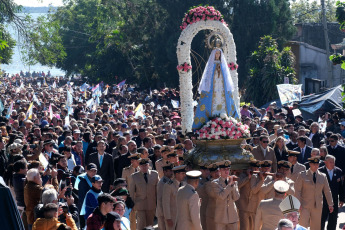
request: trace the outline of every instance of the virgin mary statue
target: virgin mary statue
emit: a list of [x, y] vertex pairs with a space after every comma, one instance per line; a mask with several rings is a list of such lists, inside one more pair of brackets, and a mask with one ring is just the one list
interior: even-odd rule
[[200, 97], [194, 118], [193, 129], [198, 129], [202, 127], [210, 118], [218, 116], [223, 113], [227, 114], [229, 116], [239, 119], [239, 112], [237, 107], [235, 104], [233, 97], [234, 86], [231, 77], [228, 65], [222, 50], [221, 48], [216, 48], [212, 50], [204, 71], [202, 77], [198, 90]]

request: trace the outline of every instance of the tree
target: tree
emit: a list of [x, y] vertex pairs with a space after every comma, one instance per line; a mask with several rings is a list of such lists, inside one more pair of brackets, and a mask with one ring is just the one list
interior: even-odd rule
[[285, 47], [282, 51], [278, 51], [278, 45], [275, 39], [270, 36], [265, 36], [261, 38], [258, 49], [252, 53], [249, 59], [250, 72], [250, 76], [246, 85], [246, 92], [243, 99], [248, 102], [253, 101], [255, 105], [260, 106], [279, 97], [276, 87], [279, 84], [283, 84], [284, 80], [284, 77], [288, 77], [291, 84], [296, 83], [295, 71], [293, 67], [295, 61], [294, 56], [289, 47]]
[[291, 14], [289, 5], [289, 1], [283, 0], [270, 0], [266, 1], [248, 0], [235, 0], [231, 2], [233, 7], [233, 13], [232, 20], [230, 20], [231, 30], [233, 32], [237, 50], [239, 69], [239, 86], [244, 87], [247, 80], [249, 71], [248, 65], [248, 58], [257, 46], [262, 36], [269, 34], [278, 42], [279, 47], [283, 47], [281, 46], [294, 35], [295, 28], [292, 22]]
[[11, 60], [11, 58], [14, 52], [13, 50], [15, 45], [15, 41], [10, 35], [7, 30], [5, 30], [4, 26], [0, 24], [0, 63], [5, 64], [9, 64]]
[[[302, 0], [296, 1], [296, 0], [292, 2], [291, 7], [291, 12], [293, 17], [294, 23], [321, 23], [322, 19], [321, 10], [321, 6], [319, 2], [320, 1], [313, 0], [315, 1]], [[326, 7], [326, 17], [328, 22], [335, 22], [336, 20], [335, 14], [336, 8], [336, 0], [327, 0], [325, 5]]]

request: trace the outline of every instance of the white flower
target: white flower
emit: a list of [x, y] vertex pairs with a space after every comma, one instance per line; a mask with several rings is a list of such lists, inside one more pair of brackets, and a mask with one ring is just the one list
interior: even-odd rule
[[228, 117], [226, 113], [221, 113], [220, 116], [220, 118], [224, 119], [228, 119]]

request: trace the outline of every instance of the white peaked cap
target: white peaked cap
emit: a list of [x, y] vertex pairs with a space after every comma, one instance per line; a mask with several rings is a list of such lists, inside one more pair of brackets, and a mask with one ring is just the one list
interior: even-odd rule
[[287, 182], [279, 180], [280, 181], [276, 181], [274, 184], [274, 189], [278, 192], [283, 193], [287, 192], [289, 188], [289, 184]]
[[186, 173], [187, 177], [191, 178], [195, 178], [193, 179], [198, 178], [200, 177], [202, 173], [200, 171], [196, 170], [191, 170], [193, 171], [189, 171]]
[[295, 197], [291, 195], [289, 195], [280, 203], [279, 207], [284, 215], [285, 214], [292, 212], [298, 212], [299, 209], [301, 204], [299, 200]]

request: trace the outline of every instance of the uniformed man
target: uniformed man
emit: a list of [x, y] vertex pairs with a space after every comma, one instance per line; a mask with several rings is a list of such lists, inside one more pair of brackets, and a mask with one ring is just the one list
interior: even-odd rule
[[272, 161], [268, 160], [264, 160], [266, 161], [260, 161], [260, 172], [257, 176], [256, 180], [251, 183], [252, 190], [252, 194], [257, 195], [259, 199], [257, 205], [258, 206], [261, 201], [262, 200], [266, 198], [266, 195], [262, 189], [262, 187], [265, 181], [269, 181], [272, 179], [268, 176], [274, 175], [271, 172]]
[[149, 225], [153, 225], [156, 207], [157, 196], [156, 191], [157, 193], [158, 174], [157, 171], [149, 170], [149, 159], [144, 159], [139, 160], [140, 171], [135, 173], [131, 175], [131, 182], [129, 185], [129, 191], [132, 198], [135, 204], [135, 208], [137, 212], [137, 229], [142, 229]]
[[269, 199], [261, 201], [257, 210], [255, 218], [255, 225], [254, 229], [257, 230], [271, 230], [276, 229], [277, 224], [279, 220], [284, 218], [284, 216], [281, 212], [279, 206], [283, 199], [284, 199], [285, 195], [289, 188], [289, 185], [284, 181], [276, 181], [274, 184], [275, 195], [274, 198]]
[[199, 181], [199, 177], [201, 176], [201, 171], [193, 170], [186, 173], [187, 179], [187, 184], [179, 189], [177, 193], [177, 221], [176, 230], [202, 230], [200, 216], [200, 201], [199, 196], [196, 191]]
[[203, 230], [213, 230], [215, 225], [214, 217], [216, 206], [215, 195], [211, 195], [214, 193], [212, 189], [212, 181], [219, 178], [220, 176], [220, 172], [219, 167], [217, 163], [211, 163], [207, 168], [209, 169], [210, 173], [210, 180], [205, 182], [204, 186], [206, 191], [207, 197], [206, 195], [207, 201], [202, 200], [201, 202], [205, 202], [207, 203], [206, 214], [206, 229], [203, 228]]
[[172, 162], [166, 161], [165, 163], [164, 161], [162, 167], [164, 176], [160, 179], [157, 185], [157, 203], [156, 216], [158, 220], [158, 226], [160, 230], [163, 230], [167, 229], [165, 224], [165, 220], [163, 210], [162, 199], [164, 194], [165, 197], [165, 193], [163, 191], [164, 184], [170, 182], [173, 176], [173, 172], [172, 170], [174, 166]]
[[156, 161], [155, 164], [156, 170], [158, 173], [159, 174], [159, 178], [162, 178], [164, 176], [163, 172], [162, 165], [164, 161], [168, 161], [167, 156], [167, 154], [171, 152], [171, 151], [170, 147], [166, 146], [163, 146], [161, 149], [161, 154], [162, 158]]
[[167, 154], [167, 160], [172, 163], [175, 165], [173, 166], [178, 166], [179, 164], [179, 158], [176, 152], [174, 151], [173, 151]]
[[[131, 165], [123, 169], [122, 174], [122, 176], [126, 181], [129, 186], [131, 178], [131, 175], [134, 173], [139, 171], [140, 170], [139, 163], [140, 155], [141, 154], [138, 153], [128, 156], [131, 162]], [[135, 206], [130, 213], [129, 217], [131, 229], [136, 229], [136, 213]]]
[[283, 213], [285, 218], [290, 220], [293, 224], [293, 230], [305, 230], [307, 229], [303, 227], [298, 224], [299, 222], [299, 214], [300, 204], [299, 200], [295, 197], [291, 195], [289, 195], [280, 203], [279, 207], [282, 212]]
[[300, 152], [296, 151], [288, 150], [288, 160], [291, 164], [290, 173], [288, 176], [289, 178], [295, 182], [296, 182], [298, 176], [300, 172], [305, 171], [306, 169], [305, 165], [299, 163], [298, 161], [298, 157], [300, 154]]
[[269, 175], [265, 178], [264, 182], [261, 188], [261, 192], [265, 195], [265, 199], [269, 199], [274, 197], [274, 190], [273, 186], [276, 181], [281, 180], [287, 182], [289, 186], [289, 188], [287, 192], [288, 195], [293, 195], [295, 191], [294, 186], [294, 182], [286, 176], [289, 174], [291, 163], [287, 161], [283, 161], [279, 161], [277, 165], [278, 169], [277, 168], [277, 173], [273, 175], [274, 176]]
[[141, 154], [137, 153], [129, 156], [127, 157], [130, 159], [131, 163], [131, 165], [127, 167], [124, 168], [122, 172], [122, 178], [124, 178], [126, 180], [127, 184], [130, 184], [130, 181], [128, 181], [132, 178], [130, 176], [134, 173], [139, 171], [140, 170], [139, 163], [140, 155]]
[[186, 174], [186, 165], [180, 165], [182, 166], [177, 166], [172, 169], [172, 170], [174, 174], [174, 178], [166, 183], [163, 187], [163, 190], [162, 205], [165, 221], [165, 225], [167, 230], [175, 230], [176, 228], [177, 214], [177, 193], [179, 188], [185, 185], [184, 178], [185, 180]]
[[213, 229], [220, 230], [237, 230], [239, 218], [238, 219], [237, 208], [235, 203], [239, 198], [240, 194], [239, 193], [237, 182], [234, 180], [234, 176], [230, 176], [230, 171], [231, 161], [227, 160], [218, 163], [220, 170], [220, 177], [212, 182], [213, 195], [216, 201], [216, 208], [214, 216], [215, 224], [215, 228]]
[[174, 149], [179, 157], [183, 156], [181, 157], [183, 157], [184, 151], [184, 145], [181, 143], [177, 144], [176, 144], [174, 148]]
[[197, 189], [196, 190], [201, 200], [200, 214], [201, 222], [203, 229], [206, 230], [206, 214], [207, 204], [208, 200], [205, 186], [204, 186], [207, 181], [209, 181], [210, 174], [210, 170], [207, 167], [208, 164], [205, 164], [203, 163], [199, 165], [199, 168], [202, 174], [200, 178], [199, 185]]
[[254, 172], [259, 171], [260, 163], [260, 161], [256, 160], [252, 160], [250, 163], [250, 167], [247, 171], [240, 174], [238, 185], [240, 196], [239, 200], [236, 201], [236, 205], [239, 211], [240, 226], [240, 230], [253, 230], [254, 228], [255, 215], [257, 207], [256, 203], [259, 201], [253, 202], [252, 198], [251, 189], [251, 179], [256, 180], [256, 178], [252, 176], [252, 172]]
[[326, 175], [318, 170], [320, 161], [320, 156], [308, 158], [308, 160], [310, 167], [307, 171], [304, 171], [300, 173], [297, 179], [295, 187], [295, 194], [296, 198], [300, 200], [302, 208], [301, 209], [301, 215], [300, 224], [305, 227], [309, 227], [313, 230], [321, 230], [321, 219], [323, 204], [323, 193], [327, 201], [330, 213], [334, 212], [333, 211], [333, 201], [331, 191], [327, 179]]

